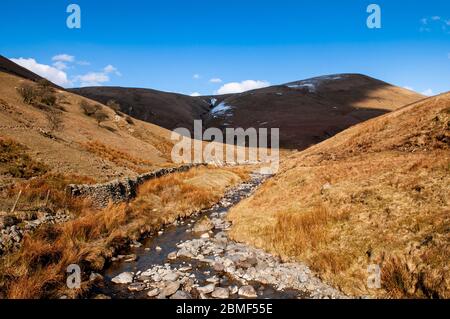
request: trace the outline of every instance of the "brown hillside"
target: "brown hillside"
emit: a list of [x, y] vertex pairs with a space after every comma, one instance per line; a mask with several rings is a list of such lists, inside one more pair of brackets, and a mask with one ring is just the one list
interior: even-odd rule
[[119, 113], [117, 114], [111, 109], [103, 105], [98, 106], [101, 110], [98, 114], [104, 117], [99, 124], [95, 115], [86, 115], [79, 104], [83, 101], [92, 106], [98, 103], [62, 90], [52, 89], [56, 101], [50, 100], [51, 107], [43, 103], [26, 104], [18, 91], [25, 85], [39, 87], [36, 83], [0, 71], [0, 145], [2, 149], [2, 160], [0, 161], [1, 185], [7, 184], [19, 178], [27, 178], [47, 172], [82, 175], [98, 180], [107, 180], [117, 177], [134, 175], [168, 163], [171, 147], [170, 132], [154, 125], [136, 120]]
[[[145, 89], [110, 87], [90, 87], [70, 90], [73, 92], [103, 103], [113, 99], [121, 103], [123, 112], [145, 121], [153, 123], [171, 130], [178, 127], [192, 128], [194, 119], [204, 119], [204, 127], [218, 127], [224, 129], [228, 127], [280, 127], [280, 145], [285, 148], [303, 149], [320, 142], [353, 125], [425, 98], [421, 95], [366, 76], [353, 74], [342, 74], [321, 77], [235, 94], [212, 96], [194, 97]], [[220, 106], [226, 106], [224, 111]]]
[[3, 72], [18, 76], [23, 78], [26, 79], [37, 82], [38, 81], [43, 79], [42, 77], [23, 67], [0, 55], [0, 72]]
[[72, 89], [69, 91], [106, 104], [108, 100], [115, 99], [121, 106], [121, 110], [135, 118], [172, 130], [179, 127], [184, 127], [189, 129], [193, 129], [193, 121], [208, 113], [210, 105], [202, 99], [197, 97], [192, 97], [180, 94], [164, 92], [149, 89], [110, 87], [84, 87], [86, 88]]
[[[252, 198], [245, 201], [232, 210], [230, 217], [234, 223], [232, 233], [235, 239], [248, 242], [278, 254], [307, 262], [321, 277], [350, 294], [398, 297], [450, 297], [450, 204], [450, 92], [402, 108], [396, 111], [355, 126], [326, 141], [285, 159], [279, 174], [260, 189]], [[370, 264], [379, 264], [382, 272], [382, 289], [367, 289], [367, 269]]]
[[280, 127], [280, 144], [285, 147], [302, 150], [320, 142], [353, 125], [396, 109], [404, 105], [418, 101], [424, 97], [418, 94], [363, 75], [351, 74], [340, 74], [320, 77], [256, 90], [221, 98], [223, 104], [230, 108], [224, 112], [213, 112], [207, 117], [206, 126], [223, 127]]

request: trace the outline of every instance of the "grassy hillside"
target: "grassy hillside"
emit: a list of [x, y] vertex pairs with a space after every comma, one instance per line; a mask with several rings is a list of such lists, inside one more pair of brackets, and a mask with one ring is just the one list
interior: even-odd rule
[[[326, 141], [285, 159], [279, 174], [260, 189], [254, 196], [235, 207], [229, 216], [233, 223], [232, 235], [235, 239], [253, 244], [285, 257], [306, 261], [321, 277], [349, 294], [398, 297], [450, 297], [450, 271], [448, 262], [450, 258], [450, 92], [402, 108], [396, 111], [353, 127]], [[371, 264], [379, 264], [382, 271], [382, 289], [367, 289], [367, 267]]]
[[[165, 225], [186, 217], [199, 210], [207, 208], [219, 200], [228, 188], [248, 178], [247, 171], [238, 168], [224, 169], [202, 167], [149, 181], [140, 186], [137, 197], [129, 203], [113, 205], [105, 209], [95, 209], [86, 202], [64, 197], [64, 179], [55, 177], [40, 177], [32, 181], [19, 184], [17, 188], [23, 189], [25, 198], [29, 199], [36, 198], [43, 192], [51, 189], [52, 199], [57, 201], [48, 208], [70, 210], [72, 217], [69, 221], [58, 224], [50, 224], [42, 226], [31, 235], [26, 235], [21, 249], [0, 258], [0, 298], [57, 298], [63, 295], [74, 297], [82, 295], [90, 286], [88, 274], [92, 271], [101, 271], [110, 258], [118, 253], [120, 249], [126, 248], [131, 240], [138, 240], [145, 233], [155, 232]], [[84, 275], [81, 289], [71, 290], [66, 287], [66, 266], [75, 263], [81, 266]], [[198, 183], [199, 179], [205, 183]]]
[[[133, 119], [104, 105], [56, 88], [40, 88], [37, 83], [6, 73], [0, 72], [0, 141], [3, 155], [0, 163], [0, 184], [7, 184], [23, 177], [28, 177], [44, 172], [43, 167], [54, 173], [76, 174], [103, 181], [122, 176], [131, 176], [170, 164], [170, 153], [172, 146], [169, 131], [151, 124]], [[22, 90], [33, 88], [38, 96], [31, 101]], [[33, 167], [43, 166], [33, 173]], [[99, 111], [94, 113], [89, 108]], [[9, 160], [2, 158], [9, 155]]]

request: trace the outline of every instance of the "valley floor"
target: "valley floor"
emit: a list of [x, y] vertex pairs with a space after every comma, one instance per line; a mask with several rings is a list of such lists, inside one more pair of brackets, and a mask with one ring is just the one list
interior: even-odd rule
[[[97, 209], [87, 200], [66, 197], [64, 190], [66, 185], [84, 181], [74, 176], [44, 175], [3, 190], [2, 206], [9, 207], [22, 189], [20, 202], [14, 214], [2, 213], [2, 221], [13, 221], [14, 225], [7, 228], [29, 225], [28, 214], [43, 214], [56, 215], [66, 211], [69, 220], [45, 223], [30, 232], [25, 233], [20, 245], [15, 245], [12, 252], [6, 252], [0, 259], [0, 298], [53, 298], [63, 295], [71, 297], [82, 295], [89, 287], [88, 274], [92, 271], [99, 271], [125, 246], [144, 235], [156, 232], [161, 227], [198, 211], [209, 207], [220, 199], [228, 188], [248, 178], [247, 170], [239, 168], [213, 168], [202, 167], [192, 169], [187, 172], [176, 173], [146, 182], [139, 189], [137, 197], [128, 203], [112, 205], [105, 209]], [[79, 264], [85, 275], [81, 289], [71, 290], [66, 287], [66, 267], [71, 264]], [[46, 199], [48, 193], [52, 194]]]
[[[373, 295], [381, 297], [410, 298], [450, 298], [450, 205], [450, 129], [450, 94], [447, 93], [404, 108], [400, 110], [356, 126], [332, 138], [305, 151], [285, 158], [279, 174], [269, 181], [251, 198], [242, 202], [230, 211], [229, 219], [233, 222], [232, 238], [281, 255], [286, 259], [304, 261], [327, 282], [351, 295]], [[381, 289], [372, 289], [367, 286], [368, 268], [372, 264], [381, 268]]]

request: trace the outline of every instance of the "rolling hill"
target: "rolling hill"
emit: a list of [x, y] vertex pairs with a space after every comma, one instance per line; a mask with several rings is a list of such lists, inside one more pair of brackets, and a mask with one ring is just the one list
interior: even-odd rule
[[43, 79], [42, 77], [23, 67], [6, 58], [1, 55], [0, 56], [0, 72], [2, 72], [14, 75], [36, 82]]
[[233, 95], [222, 98], [206, 119], [206, 126], [223, 127], [280, 127], [280, 145], [287, 147], [301, 150], [322, 141], [351, 126], [369, 119], [386, 113], [405, 105], [423, 99], [421, 95], [366, 76], [355, 74], [340, 74], [314, 78], [256, 90]]
[[[232, 236], [237, 240], [247, 242], [283, 256], [307, 262], [321, 277], [350, 294], [390, 297], [409, 297], [450, 298], [450, 276], [448, 263], [450, 253], [450, 92], [400, 108], [395, 111], [352, 127], [321, 143], [301, 152], [295, 153], [284, 159], [279, 173], [255, 193], [253, 197], [241, 203], [230, 212], [230, 218], [233, 222]], [[368, 266], [373, 264], [381, 267], [381, 289], [371, 289], [367, 287]]]
[[111, 87], [84, 87], [86, 88], [72, 89], [69, 91], [103, 103], [107, 103], [107, 101], [112, 99], [118, 102], [121, 106], [121, 110], [131, 116], [156, 125], [172, 130], [179, 127], [184, 127], [193, 130], [193, 119], [199, 119], [208, 113], [210, 106], [205, 100], [197, 97], [192, 97], [180, 94], [164, 92], [150, 89]]
[[[0, 137], [2, 156], [0, 163], [1, 186], [25, 177], [31, 177], [41, 172], [48, 172], [80, 175], [101, 181], [123, 176], [131, 176], [169, 164], [172, 145], [170, 138], [170, 131], [149, 123], [133, 119], [121, 113], [117, 113], [106, 106], [57, 88], [50, 88], [55, 100], [49, 105], [41, 103], [25, 103], [19, 91], [23, 86], [38, 87], [38, 85], [30, 80], [0, 71]], [[93, 114], [87, 115], [81, 107], [82, 103], [100, 108], [103, 118], [100, 123]], [[39, 77], [31, 75], [26, 72], [20, 75], [39, 81]]]
[[217, 96], [192, 97], [183, 95], [152, 90], [111, 87], [91, 87], [71, 90], [70, 91], [103, 103], [113, 99], [120, 103], [124, 112], [132, 116], [158, 125], [170, 129], [181, 127], [192, 129], [194, 119], [204, 119], [204, 127], [218, 127], [222, 129], [229, 127], [280, 127], [280, 145], [285, 148], [303, 149], [322, 141], [353, 125], [396, 109], [404, 105], [423, 99], [422, 95], [366, 76], [355, 74], [339, 74], [309, 79], [236, 94]]

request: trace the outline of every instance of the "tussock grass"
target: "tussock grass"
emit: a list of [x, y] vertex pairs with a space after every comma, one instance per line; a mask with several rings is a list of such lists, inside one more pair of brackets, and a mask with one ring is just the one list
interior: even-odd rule
[[138, 173], [142, 173], [147, 172], [154, 166], [153, 162], [133, 156], [130, 154], [125, 152], [108, 146], [98, 141], [92, 141], [84, 144], [84, 147], [90, 152], [97, 155], [102, 158], [106, 159], [120, 166], [129, 168], [133, 170]]
[[14, 141], [15, 140], [0, 137], [0, 174], [8, 174], [15, 178], [29, 178], [41, 175], [45, 173], [48, 169], [45, 165], [34, 160], [26, 153], [26, 147]]
[[90, 184], [96, 182], [88, 177], [65, 174], [59, 174], [47, 173], [43, 175], [27, 181], [18, 182], [11, 186], [0, 191], [1, 196], [0, 203], [0, 210], [9, 210], [16, 198], [19, 191], [22, 191], [20, 199], [17, 206], [17, 211], [37, 210], [42, 206], [47, 199], [48, 194], [47, 208], [54, 210], [63, 209], [68, 209], [76, 214], [81, 211], [83, 207], [91, 205], [88, 202], [67, 196], [65, 190], [67, 185], [72, 184]]
[[[253, 197], [242, 202], [230, 211], [229, 218], [233, 221], [232, 238], [250, 243], [284, 257], [304, 261], [325, 280], [349, 294], [402, 298], [450, 298], [450, 270], [447, 263], [450, 258], [450, 154], [449, 150], [450, 120], [447, 109], [450, 102], [450, 93], [407, 107], [382, 117], [356, 126], [330, 139], [303, 152], [289, 156], [283, 163], [280, 173], [258, 190]], [[382, 273], [382, 289], [376, 290], [367, 288], [367, 268], [371, 263], [380, 265]]]
[[[137, 198], [130, 203], [111, 206], [102, 210], [81, 206], [75, 219], [62, 224], [41, 228], [31, 236], [27, 236], [20, 251], [7, 255], [0, 260], [0, 296], [7, 298], [52, 298], [64, 293], [69, 296], [81, 295], [87, 288], [88, 270], [102, 270], [108, 258], [113, 255], [115, 250], [120, 248], [131, 239], [136, 240], [144, 233], [155, 231], [165, 224], [171, 223], [180, 218], [210, 206], [220, 198], [228, 187], [241, 181], [240, 176], [229, 169], [212, 169], [203, 167], [149, 181], [140, 187]], [[81, 290], [69, 290], [65, 289], [66, 267], [74, 263], [79, 265], [84, 272], [83, 283]], [[206, 186], [190, 182], [199, 178], [206, 182]]]

